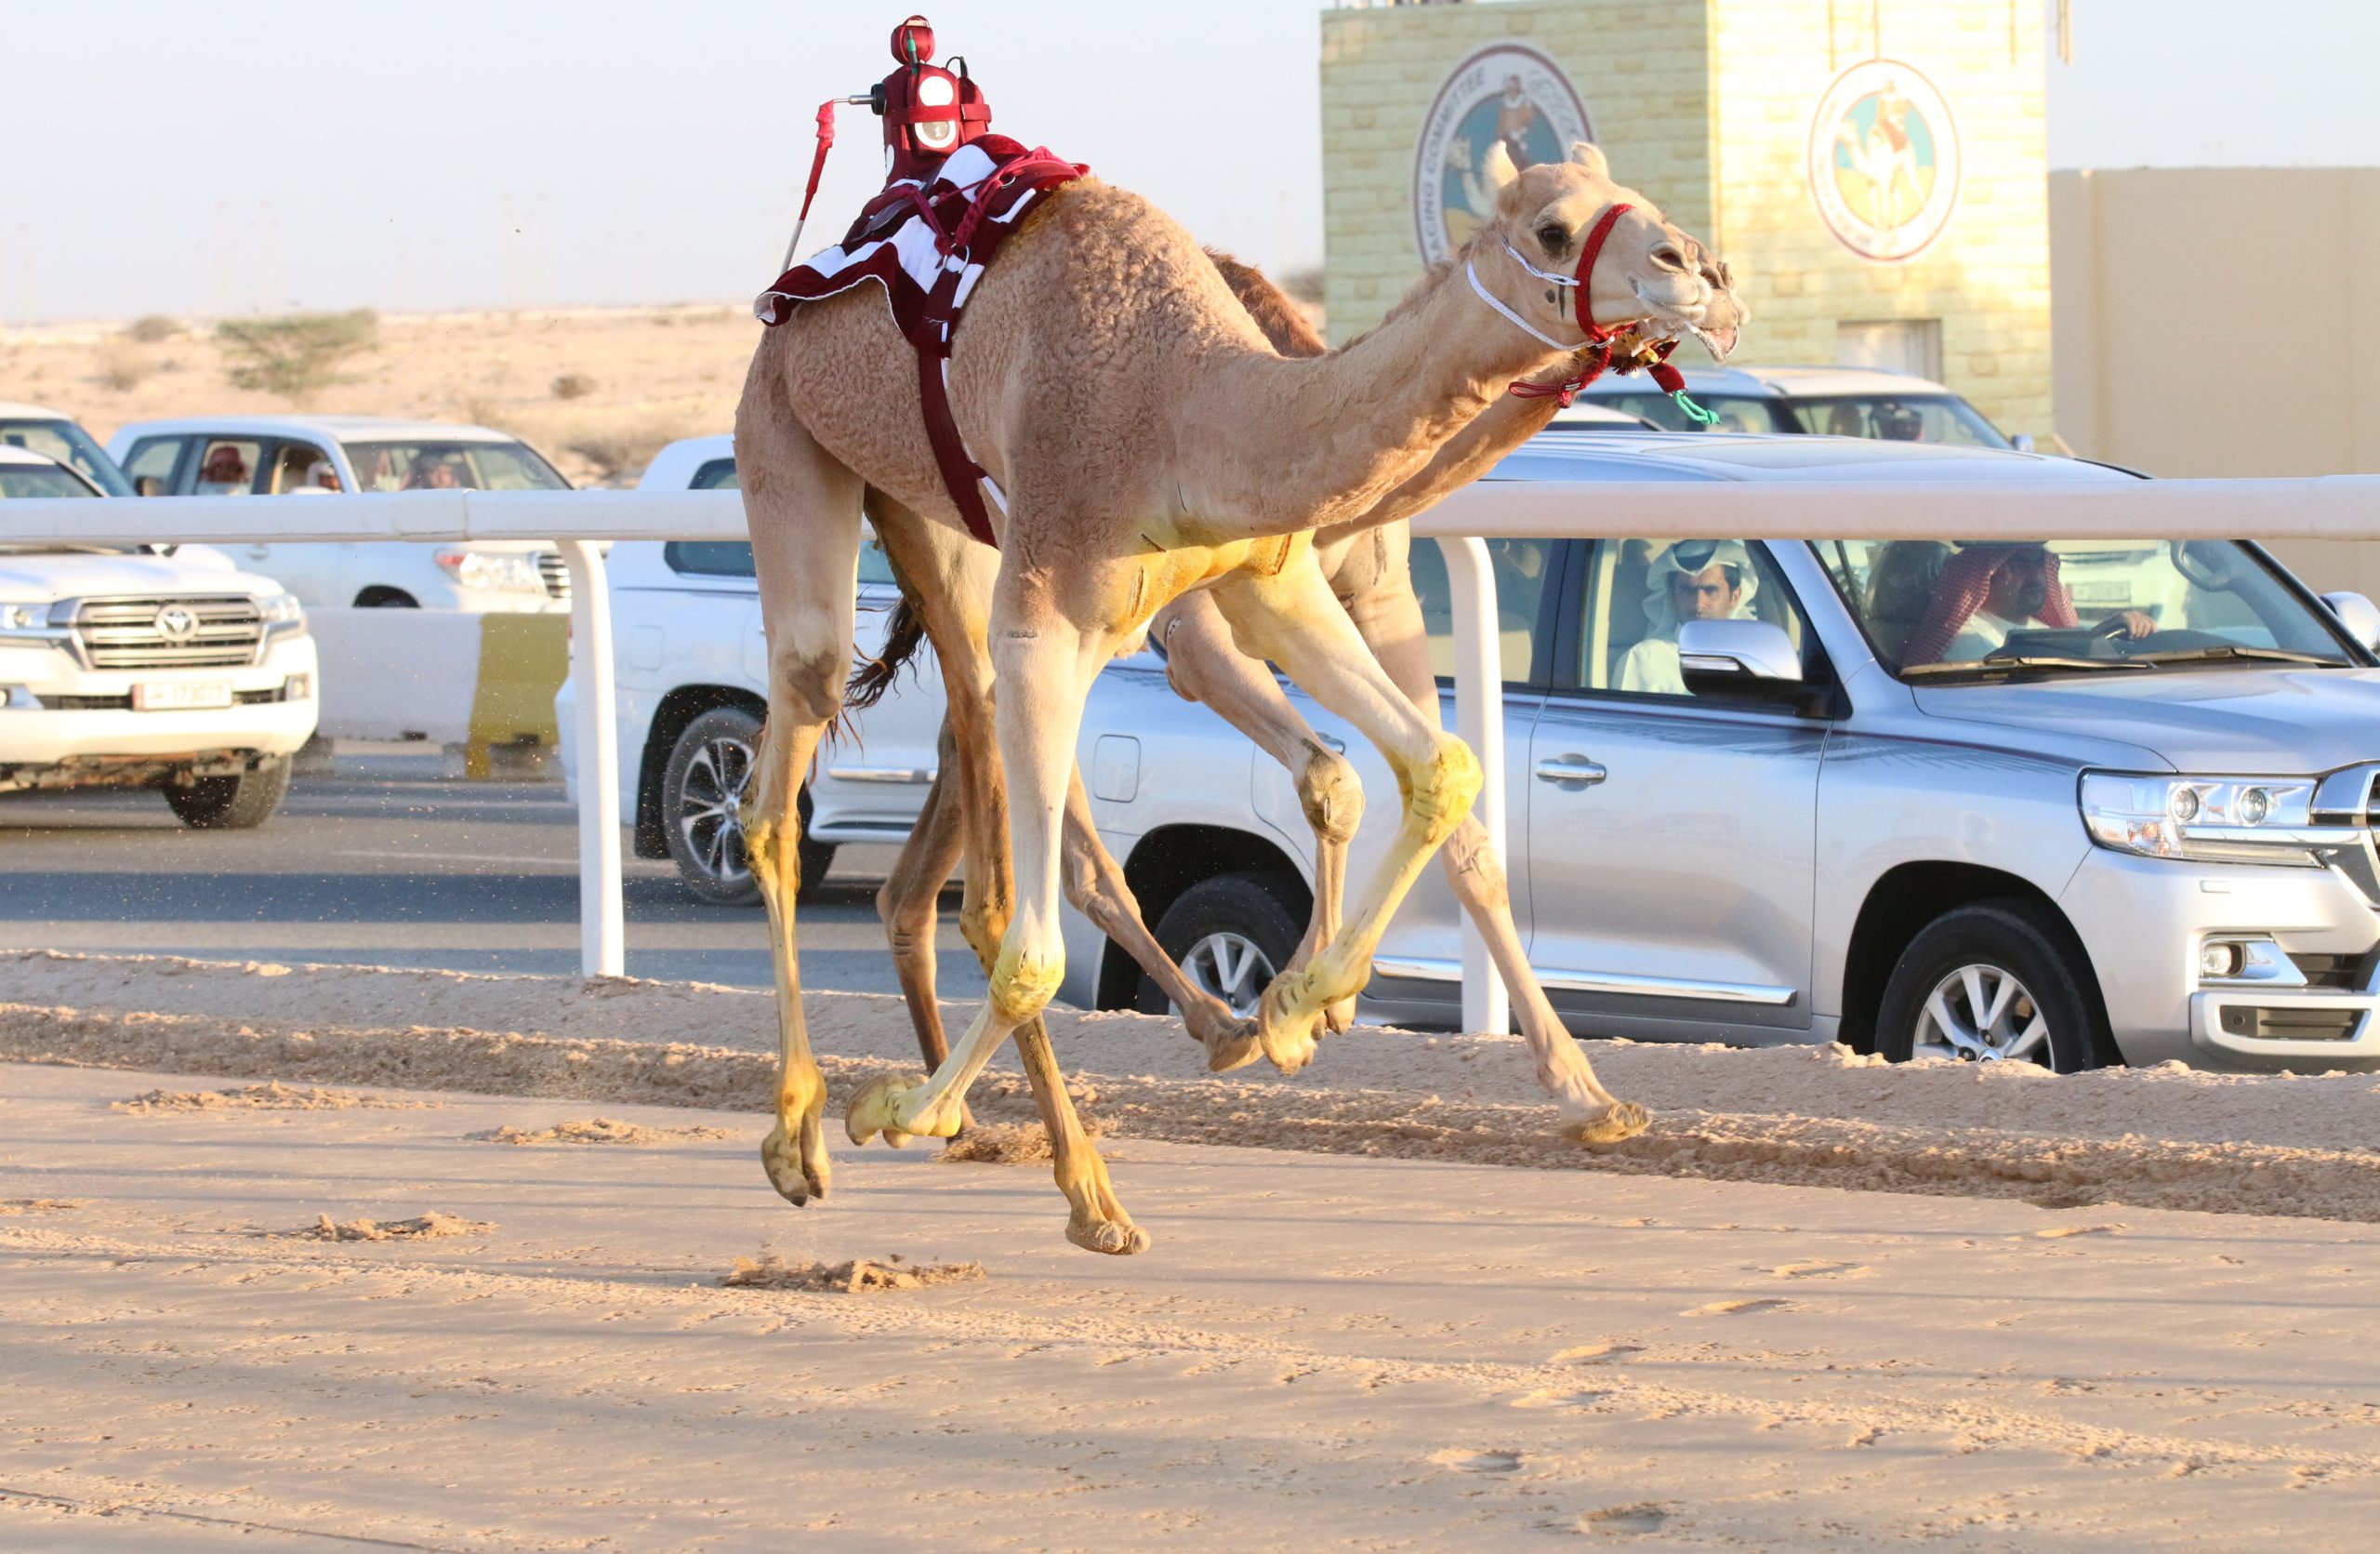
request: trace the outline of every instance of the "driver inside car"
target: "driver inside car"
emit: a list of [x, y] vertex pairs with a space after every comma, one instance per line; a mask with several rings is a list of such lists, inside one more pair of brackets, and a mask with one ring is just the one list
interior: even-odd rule
[[[1910, 637], [1903, 657], [1904, 665], [1981, 660], [2004, 647], [2013, 632], [2039, 624], [2052, 629], [2075, 630], [2082, 625], [2067, 589], [2059, 580], [2059, 559], [2043, 544], [1971, 544], [1945, 562], [1935, 580], [1933, 596], [1924, 618]], [[2154, 618], [2142, 611], [2126, 609], [2106, 616], [2099, 625], [2128, 638], [2143, 638], [2158, 630]]]
[[1645, 611], [1649, 626], [1648, 634], [1631, 648], [1620, 667], [1619, 688], [1624, 691], [1675, 695], [1687, 694], [1679, 666], [1677, 638], [1683, 621], [1754, 618], [1751, 604], [1759, 588], [1747, 550], [1739, 540], [1678, 540], [1652, 563], [1646, 584]]

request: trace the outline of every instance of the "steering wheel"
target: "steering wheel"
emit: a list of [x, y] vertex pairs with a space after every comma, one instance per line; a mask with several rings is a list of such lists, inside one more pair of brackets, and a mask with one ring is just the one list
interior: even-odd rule
[[2131, 635], [2131, 627], [2122, 612], [2118, 612], [2108, 617], [2091, 630], [2090, 635], [2095, 640], [2110, 642], [2129, 639]]

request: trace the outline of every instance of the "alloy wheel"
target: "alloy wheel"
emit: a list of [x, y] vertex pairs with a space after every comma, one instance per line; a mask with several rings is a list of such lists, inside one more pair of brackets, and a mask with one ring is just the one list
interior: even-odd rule
[[1265, 990], [1277, 972], [1261, 947], [1248, 937], [1231, 931], [1215, 931], [1194, 942], [1180, 962], [1181, 969], [1194, 984], [1223, 1003], [1236, 1018], [1253, 1017]]
[[1983, 963], [1960, 966], [1942, 978], [1928, 996], [1918, 1016], [1912, 1044], [1913, 1056], [1952, 1057], [1977, 1061], [2027, 1060], [2046, 1064], [2051, 1061], [2050, 1027], [2036, 1000], [2019, 979], [2005, 968]]
[[723, 885], [739, 885], [749, 879], [741, 818], [742, 793], [755, 753], [744, 740], [721, 736], [706, 740], [690, 757], [681, 778], [678, 824], [691, 857], [706, 875]]

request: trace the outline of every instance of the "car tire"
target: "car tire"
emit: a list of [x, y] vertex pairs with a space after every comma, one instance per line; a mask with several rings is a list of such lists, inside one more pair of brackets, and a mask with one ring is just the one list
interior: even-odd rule
[[352, 607], [361, 608], [420, 608], [417, 599], [401, 590], [377, 586], [361, 591]]
[[[747, 866], [743, 848], [742, 793], [760, 744], [761, 717], [743, 708], [723, 706], [697, 716], [680, 733], [666, 766], [661, 798], [662, 828], [668, 851], [687, 887], [700, 899], [715, 905], [747, 906], [761, 902], [761, 890]], [[806, 789], [798, 806], [802, 830], [797, 844], [802, 896], [807, 897], [826, 876], [837, 850], [832, 844], [813, 842], [806, 831], [811, 808]]]
[[1910, 942], [1886, 982], [1877, 1019], [1876, 1051], [1896, 1063], [1918, 1056], [2031, 1060], [2065, 1074], [2120, 1062], [2094, 987], [2086, 953], [2056, 914], [2023, 901], [1984, 902], [1954, 910], [1933, 921]]
[[235, 776], [200, 777], [186, 785], [170, 781], [163, 790], [167, 804], [186, 827], [193, 830], [258, 828], [271, 818], [286, 794], [292, 776], [292, 762], [286, 755], [265, 758], [246, 771]]
[[[1292, 904], [1301, 893], [1293, 881], [1269, 873], [1243, 872], [1217, 876], [1196, 883], [1171, 902], [1154, 930], [1158, 944], [1193, 982], [1219, 997], [1240, 1016], [1251, 1016], [1267, 983], [1291, 962], [1308, 926]], [[1156, 982], [1143, 974], [1134, 1005], [1143, 1013], [1166, 1015], [1170, 1003]]]

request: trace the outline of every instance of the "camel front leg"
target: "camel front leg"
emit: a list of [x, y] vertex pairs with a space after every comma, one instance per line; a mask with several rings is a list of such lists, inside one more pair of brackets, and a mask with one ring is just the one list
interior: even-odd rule
[[[1301, 806], [1316, 840], [1314, 902], [1308, 931], [1291, 963], [1302, 965], [1340, 934], [1347, 848], [1361, 821], [1365, 799], [1352, 765], [1327, 745], [1287, 698], [1267, 665], [1239, 651], [1217, 602], [1201, 590], [1183, 596], [1159, 612], [1154, 624], [1166, 649], [1169, 683], [1183, 698], [1204, 703], [1290, 772]], [[1353, 997], [1333, 1003], [1324, 1014], [1327, 1027], [1342, 1032], [1353, 1020]]]
[[876, 899], [896, 975], [926, 1065], [936, 1066], [947, 1056], [948, 1046], [936, 995], [938, 959], [934, 941], [938, 926], [940, 893], [956, 871], [969, 843], [956, 741], [946, 717], [939, 739], [937, 772], [921, 812]]
[[1390, 919], [1433, 852], [1468, 815], [1480, 785], [1479, 769], [1468, 748], [1421, 713], [1382, 670], [1328, 585], [1310, 551], [1297, 555], [1275, 577], [1238, 572], [1214, 585], [1216, 598], [1243, 653], [1277, 663], [1316, 699], [1356, 726], [1382, 752], [1397, 778], [1403, 805], [1398, 832], [1342, 931], [1310, 961], [1281, 975], [1268, 987], [1259, 1009], [1259, 1036], [1267, 1056], [1283, 1073], [1293, 1073], [1311, 1059], [1328, 1005], [1358, 993], [1369, 977], [1372, 954]]
[[[1649, 1123], [1642, 1106], [1618, 1100], [1600, 1083], [1591, 1063], [1553, 1008], [1528, 961], [1511, 912], [1505, 869], [1475, 818], [1465, 817], [1438, 855], [1459, 901], [1481, 935], [1514, 1003], [1539, 1082], [1557, 1102], [1559, 1131], [1580, 1143], [1612, 1143], [1641, 1134]], [[1385, 671], [1424, 716], [1435, 724], [1441, 715], [1438, 685], [1428, 654], [1425, 624], [1410, 581], [1408, 532], [1401, 524], [1378, 533], [1377, 571], [1364, 579], [1346, 604], [1355, 625]]]

